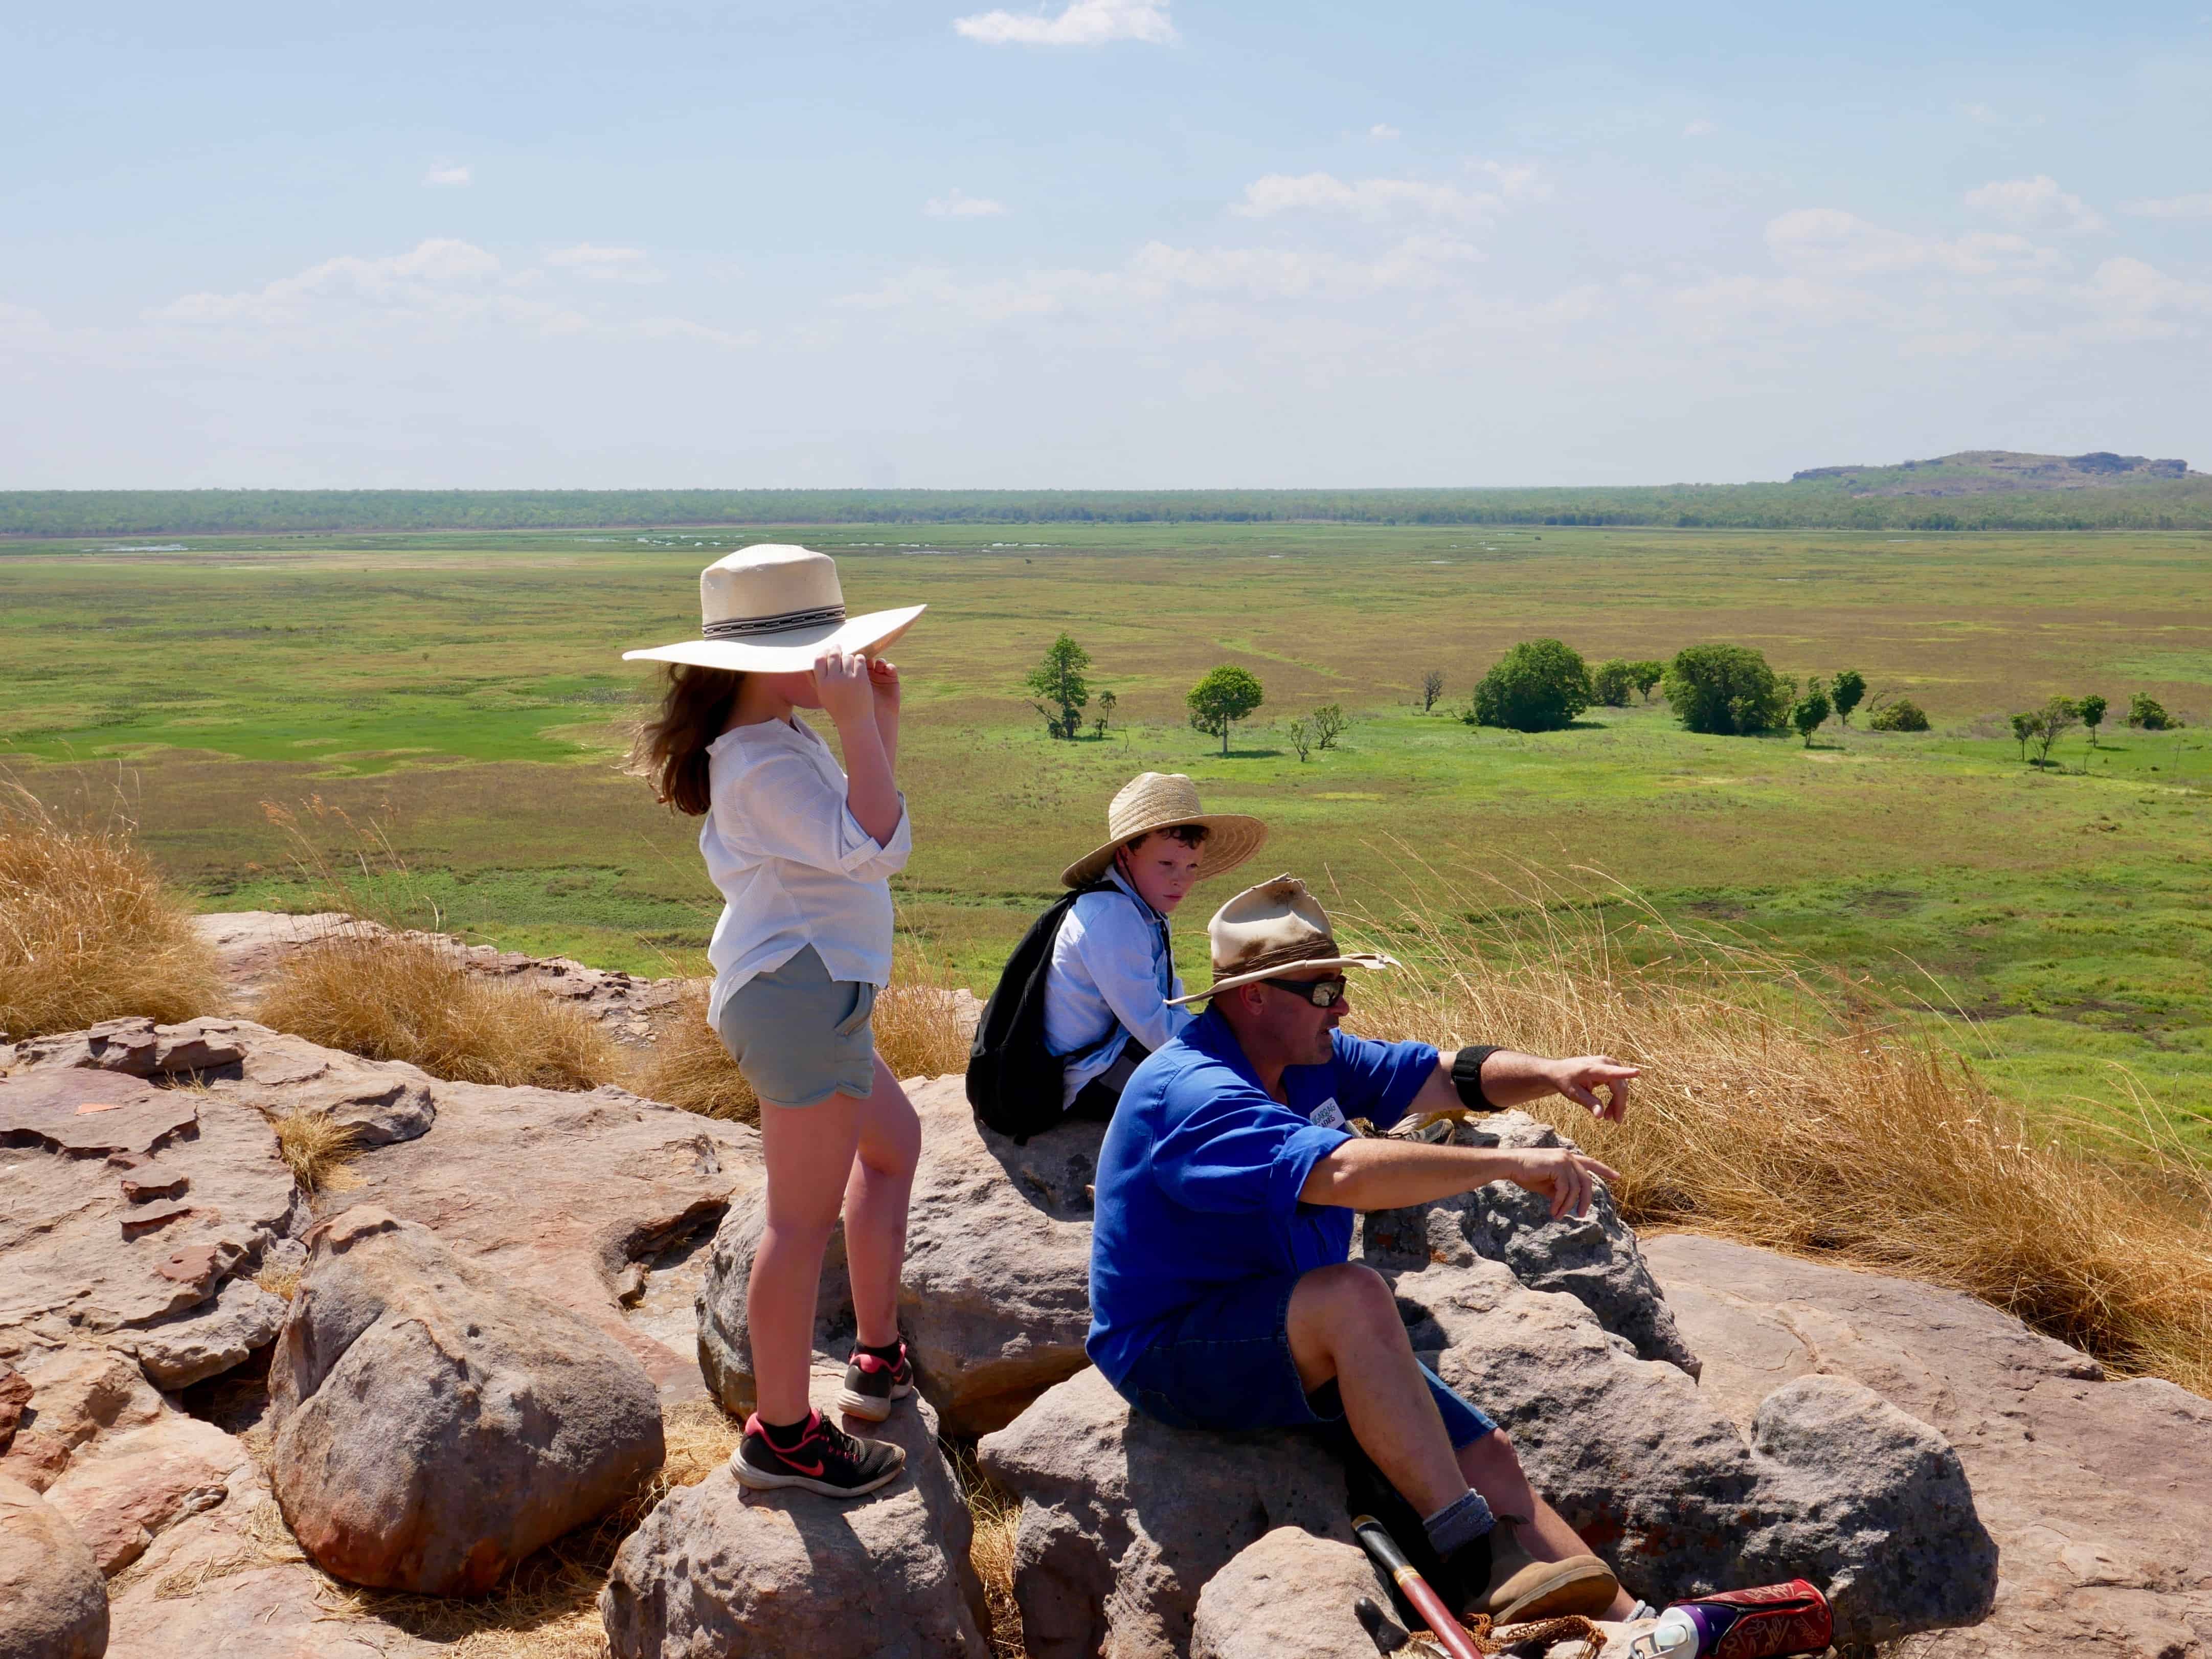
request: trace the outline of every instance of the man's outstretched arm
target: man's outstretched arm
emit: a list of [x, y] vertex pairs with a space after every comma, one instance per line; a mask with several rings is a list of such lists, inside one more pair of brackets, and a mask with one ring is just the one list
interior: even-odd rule
[[[1551, 1059], [1498, 1048], [1482, 1054], [1479, 1083], [1483, 1105], [1498, 1109], [1516, 1107], [1555, 1093], [1577, 1103], [1603, 1121], [1620, 1121], [1626, 1116], [1631, 1082], [1641, 1071], [1601, 1054]], [[1406, 1109], [1406, 1115], [1445, 1111], [1475, 1103], [1465, 1099], [1453, 1077], [1453, 1057], [1440, 1057], [1436, 1068]], [[1605, 1086], [1608, 1098], [1595, 1092], [1600, 1085]]]
[[1396, 1208], [1470, 1191], [1497, 1180], [1507, 1180], [1549, 1198], [1553, 1216], [1586, 1213], [1598, 1179], [1618, 1179], [1617, 1172], [1597, 1160], [1565, 1147], [1515, 1149], [1464, 1147], [1384, 1138], [1350, 1139], [1316, 1163], [1298, 1194], [1303, 1202], [1370, 1211]]

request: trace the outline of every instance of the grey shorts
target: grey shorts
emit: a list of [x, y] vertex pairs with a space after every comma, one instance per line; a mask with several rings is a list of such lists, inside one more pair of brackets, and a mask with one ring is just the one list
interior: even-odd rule
[[874, 1091], [874, 1051], [870, 1021], [878, 988], [868, 983], [834, 981], [817, 951], [810, 945], [775, 969], [755, 975], [729, 996], [718, 1017], [717, 1033], [756, 1093], [764, 1101], [789, 1108], [819, 1104], [836, 1092], [863, 1099]]

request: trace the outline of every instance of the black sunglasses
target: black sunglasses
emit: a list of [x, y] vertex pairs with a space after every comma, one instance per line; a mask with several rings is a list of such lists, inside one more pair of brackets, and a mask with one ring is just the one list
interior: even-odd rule
[[1347, 983], [1346, 977], [1338, 976], [1311, 981], [1273, 978], [1261, 980], [1256, 982], [1291, 991], [1317, 1007], [1328, 1009], [1344, 998]]

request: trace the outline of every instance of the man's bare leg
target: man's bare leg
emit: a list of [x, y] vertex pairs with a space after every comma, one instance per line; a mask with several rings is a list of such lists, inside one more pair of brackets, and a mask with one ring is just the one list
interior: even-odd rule
[[[1589, 1547], [1548, 1503], [1535, 1493], [1505, 1432], [1500, 1429], [1458, 1449], [1456, 1464], [1468, 1484], [1481, 1494], [1497, 1515], [1526, 1517], [1528, 1524], [1518, 1529], [1517, 1540], [1534, 1559], [1557, 1560], [1589, 1552]], [[1601, 1616], [1610, 1621], [1627, 1619], [1637, 1601], [1622, 1589]]]

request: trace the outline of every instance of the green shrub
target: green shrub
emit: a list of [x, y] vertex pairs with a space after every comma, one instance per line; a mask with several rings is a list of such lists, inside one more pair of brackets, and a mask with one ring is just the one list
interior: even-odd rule
[[1633, 661], [1630, 665], [1634, 686], [1648, 703], [1654, 689], [1662, 683], [1667, 664], [1654, 659]]
[[1491, 669], [1474, 691], [1471, 723], [1528, 732], [1564, 729], [1591, 703], [1593, 694], [1589, 668], [1581, 655], [1555, 638], [1518, 642]]
[[1777, 677], [1760, 652], [1736, 645], [1716, 643], [1690, 647], [1677, 653], [1666, 670], [1662, 691], [1685, 729], [1717, 735], [1758, 735], [1781, 732], [1788, 726], [1791, 689]]
[[1836, 673], [1828, 689], [1830, 699], [1840, 724], [1848, 726], [1850, 717], [1864, 696], [1867, 688], [1863, 676], [1858, 671], [1847, 669]]
[[1920, 707], [1910, 700], [1900, 699], [1875, 709], [1869, 720], [1871, 729], [1881, 732], [1923, 732], [1929, 729], [1928, 717]]
[[1814, 733], [1832, 712], [1828, 692], [1817, 680], [1810, 681], [1802, 694], [1792, 704], [1789, 712], [1791, 724], [1799, 733], [1806, 747], [1809, 749]]
[[2146, 730], [2167, 730], [2172, 722], [2169, 715], [2158, 701], [2143, 693], [2136, 693], [2131, 696], [2127, 722], [2129, 726]]
[[1613, 659], [1601, 664], [1593, 672], [1592, 686], [1595, 701], [1608, 707], [1626, 707], [1636, 688], [1635, 677], [1637, 665], [1625, 659]]

